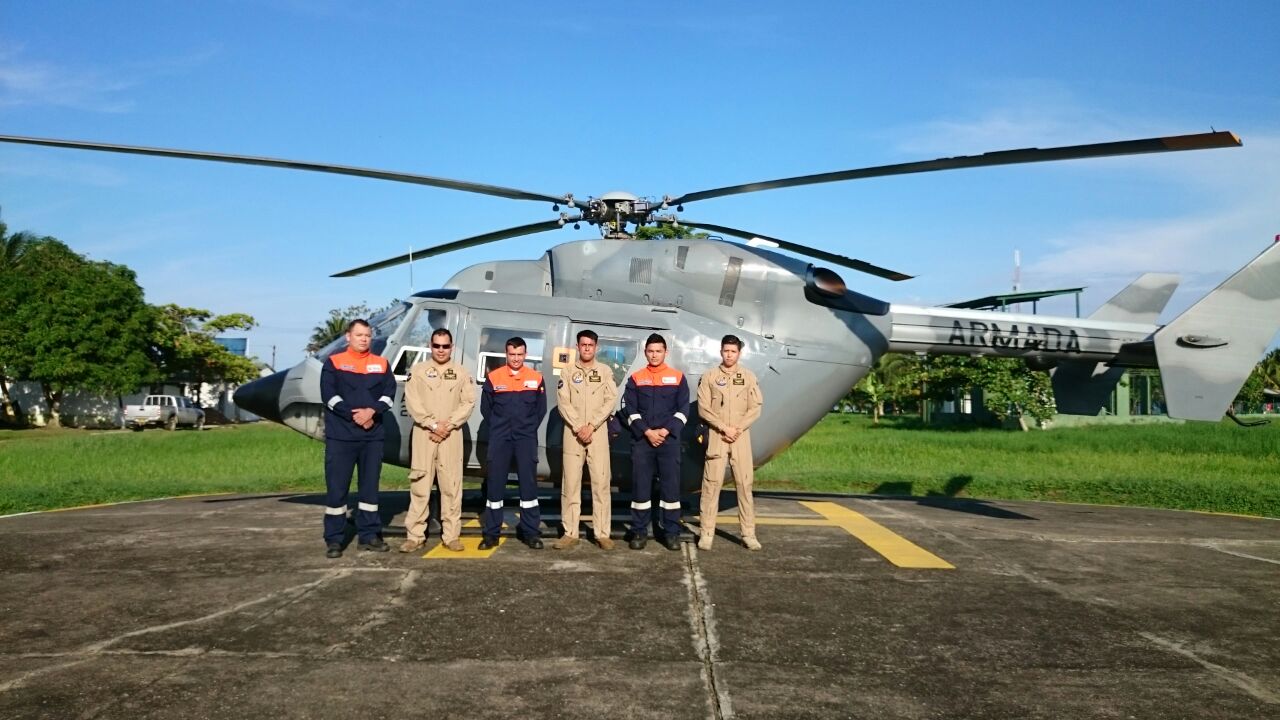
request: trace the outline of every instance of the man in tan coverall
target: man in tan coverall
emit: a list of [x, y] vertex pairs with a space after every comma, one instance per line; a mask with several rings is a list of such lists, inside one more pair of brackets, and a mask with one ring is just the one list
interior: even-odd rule
[[584, 459], [589, 468], [592, 493], [593, 531], [596, 542], [602, 549], [611, 550], [614, 546], [611, 538], [611, 474], [608, 420], [615, 410], [618, 393], [611, 368], [595, 360], [598, 338], [596, 332], [584, 330], [577, 334], [577, 357], [574, 364], [562, 371], [557, 390], [558, 409], [564, 421], [562, 486], [562, 522], [565, 534], [551, 546], [558, 550], [571, 548], [578, 543], [582, 474]]
[[699, 414], [708, 426], [707, 450], [701, 494], [700, 521], [701, 531], [698, 548], [705, 551], [712, 548], [720, 492], [724, 479], [726, 464], [731, 468], [737, 491], [738, 511], [743, 543], [749, 550], [760, 550], [761, 546], [755, 536], [755, 519], [752, 493], [753, 465], [749, 428], [761, 415], [763, 399], [755, 374], [738, 364], [743, 342], [735, 335], [726, 335], [721, 342], [721, 365], [704, 374], [700, 379], [697, 396]]
[[476, 402], [475, 382], [465, 368], [451, 359], [453, 343], [451, 332], [444, 328], [435, 330], [431, 337], [431, 359], [413, 365], [404, 391], [405, 405], [413, 421], [411, 444], [411, 463], [409, 475], [411, 499], [405, 522], [408, 537], [398, 550], [407, 553], [424, 547], [430, 493], [434, 476], [439, 485], [441, 501], [442, 544], [449, 550], [461, 552], [464, 548], [459, 539], [462, 490], [463, 439], [460, 428], [468, 421]]

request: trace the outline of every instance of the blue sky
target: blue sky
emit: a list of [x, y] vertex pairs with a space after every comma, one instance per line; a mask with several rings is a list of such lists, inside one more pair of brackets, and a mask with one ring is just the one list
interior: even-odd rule
[[[581, 197], [620, 189], [651, 197], [802, 174], [1013, 148], [1066, 145], [1226, 129], [1242, 136], [1244, 148], [944, 172], [757, 193], [690, 204], [685, 216], [794, 240], [918, 275], [903, 284], [845, 273], [857, 290], [895, 302], [936, 304], [1009, 290], [1014, 249], [1021, 250], [1023, 289], [1088, 285], [1082, 305], [1087, 314], [1143, 270], [1180, 272], [1184, 280], [1164, 319], [1184, 308], [1269, 244], [1280, 229], [1280, 5], [1272, 2], [1056, 3], [493, 3], [274, 1], [20, 3], [0, 0], [0, 133], [263, 155], [423, 173]], [[409, 293], [408, 270], [390, 269], [355, 279], [330, 279], [329, 274], [419, 247], [553, 217], [546, 205], [387, 182], [265, 168], [0, 145], [0, 205], [9, 228], [54, 235], [83, 253], [133, 267], [150, 301], [252, 313], [261, 325], [249, 334], [251, 352], [285, 367], [299, 360], [310, 329], [332, 308], [362, 302], [375, 306]], [[593, 236], [586, 227], [514, 239], [414, 264], [415, 289], [435, 287], [466, 265], [497, 258], [536, 258], [554, 243]], [[1067, 300], [1040, 311], [1073, 312]]]

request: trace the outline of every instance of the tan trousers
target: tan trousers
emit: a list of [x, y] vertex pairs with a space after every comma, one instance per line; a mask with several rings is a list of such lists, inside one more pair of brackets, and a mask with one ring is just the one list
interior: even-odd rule
[[459, 538], [462, 494], [462, 467], [463, 439], [461, 429], [457, 429], [442, 443], [432, 442], [427, 431], [415, 426], [413, 432], [412, 467], [409, 474], [411, 500], [405, 521], [408, 539], [414, 541], [424, 541], [433, 476], [439, 485], [441, 501], [442, 542], [447, 543]]
[[755, 521], [754, 502], [752, 493], [753, 477], [752, 452], [748, 433], [744, 433], [735, 443], [717, 443], [721, 451], [710, 453], [705, 462], [701, 493], [700, 516], [701, 534], [705, 536], [714, 535], [720, 492], [724, 482], [726, 464], [731, 468], [737, 492], [738, 515], [742, 537], [755, 537]]
[[595, 431], [591, 443], [586, 446], [581, 445], [572, 431], [566, 428], [564, 432], [563, 446], [562, 495], [561, 501], [562, 521], [566, 536], [576, 538], [579, 534], [582, 476], [584, 460], [588, 467], [591, 485], [593, 513], [593, 534], [596, 539], [608, 538], [611, 531], [611, 470], [607, 422]]

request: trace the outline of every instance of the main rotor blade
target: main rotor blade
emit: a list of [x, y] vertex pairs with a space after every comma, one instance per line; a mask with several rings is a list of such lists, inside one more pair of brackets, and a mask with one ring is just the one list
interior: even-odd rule
[[500, 240], [556, 229], [581, 220], [581, 216], [576, 216], [546, 221], [495, 231], [418, 250], [371, 264], [336, 273], [330, 277], [351, 277], [420, 259]]
[[444, 188], [513, 199], [532, 200], [554, 203], [568, 203], [568, 197], [553, 196], [500, 186], [401, 172], [310, 162], [209, 152], [122, 145], [92, 142], [0, 135], [0, 142], [177, 158], [284, 168], [363, 177]]
[[890, 280], [899, 281], [911, 279], [913, 276], [884, 268], [859, 260], [780, 239], [723, 226], [680, 219], [679, 224], [720, 233], [749, 240], [761, 240], [787, 250], [826, 261]]
[[731, 186], [689, 193], [668, 201], [673, 206], [710, 198], [788, 187], [887, 176], [955, 169], [1149, 153], [1234, 147], [1242, 146], [1242, 142], [1235, 134], [1227, 131], [1042, 149], [1035, 148], [990, 152], [975, 156], [962, 156], [817, 174]]

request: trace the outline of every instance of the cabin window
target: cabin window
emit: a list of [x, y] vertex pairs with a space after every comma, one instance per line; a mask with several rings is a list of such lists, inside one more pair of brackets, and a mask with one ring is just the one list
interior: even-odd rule
[[447, 314], [445, 310], [432, 308], [425, 308], [416, 315], [401, 340], [402, 345], [424, 348], [429, 347], [431, 334], [437, 329], [446, 328]]
[[633, 339], [612, 338], [601, 336], [598, 341], [596, 359], [612, 369], [615, 379], [625, 379], [638, 355], [638, 342]]
[[505, 342], [511, 337], [518, 336], [524, 339], [527, 351], [525, 363], [532, 368], [541, 371], [545, 348], [545, 336], [543, 332], [508, 328], [484, 327], [481, 331], [477, 367], [476, 381], [481, 384], [489, 372], [506, 364]]

